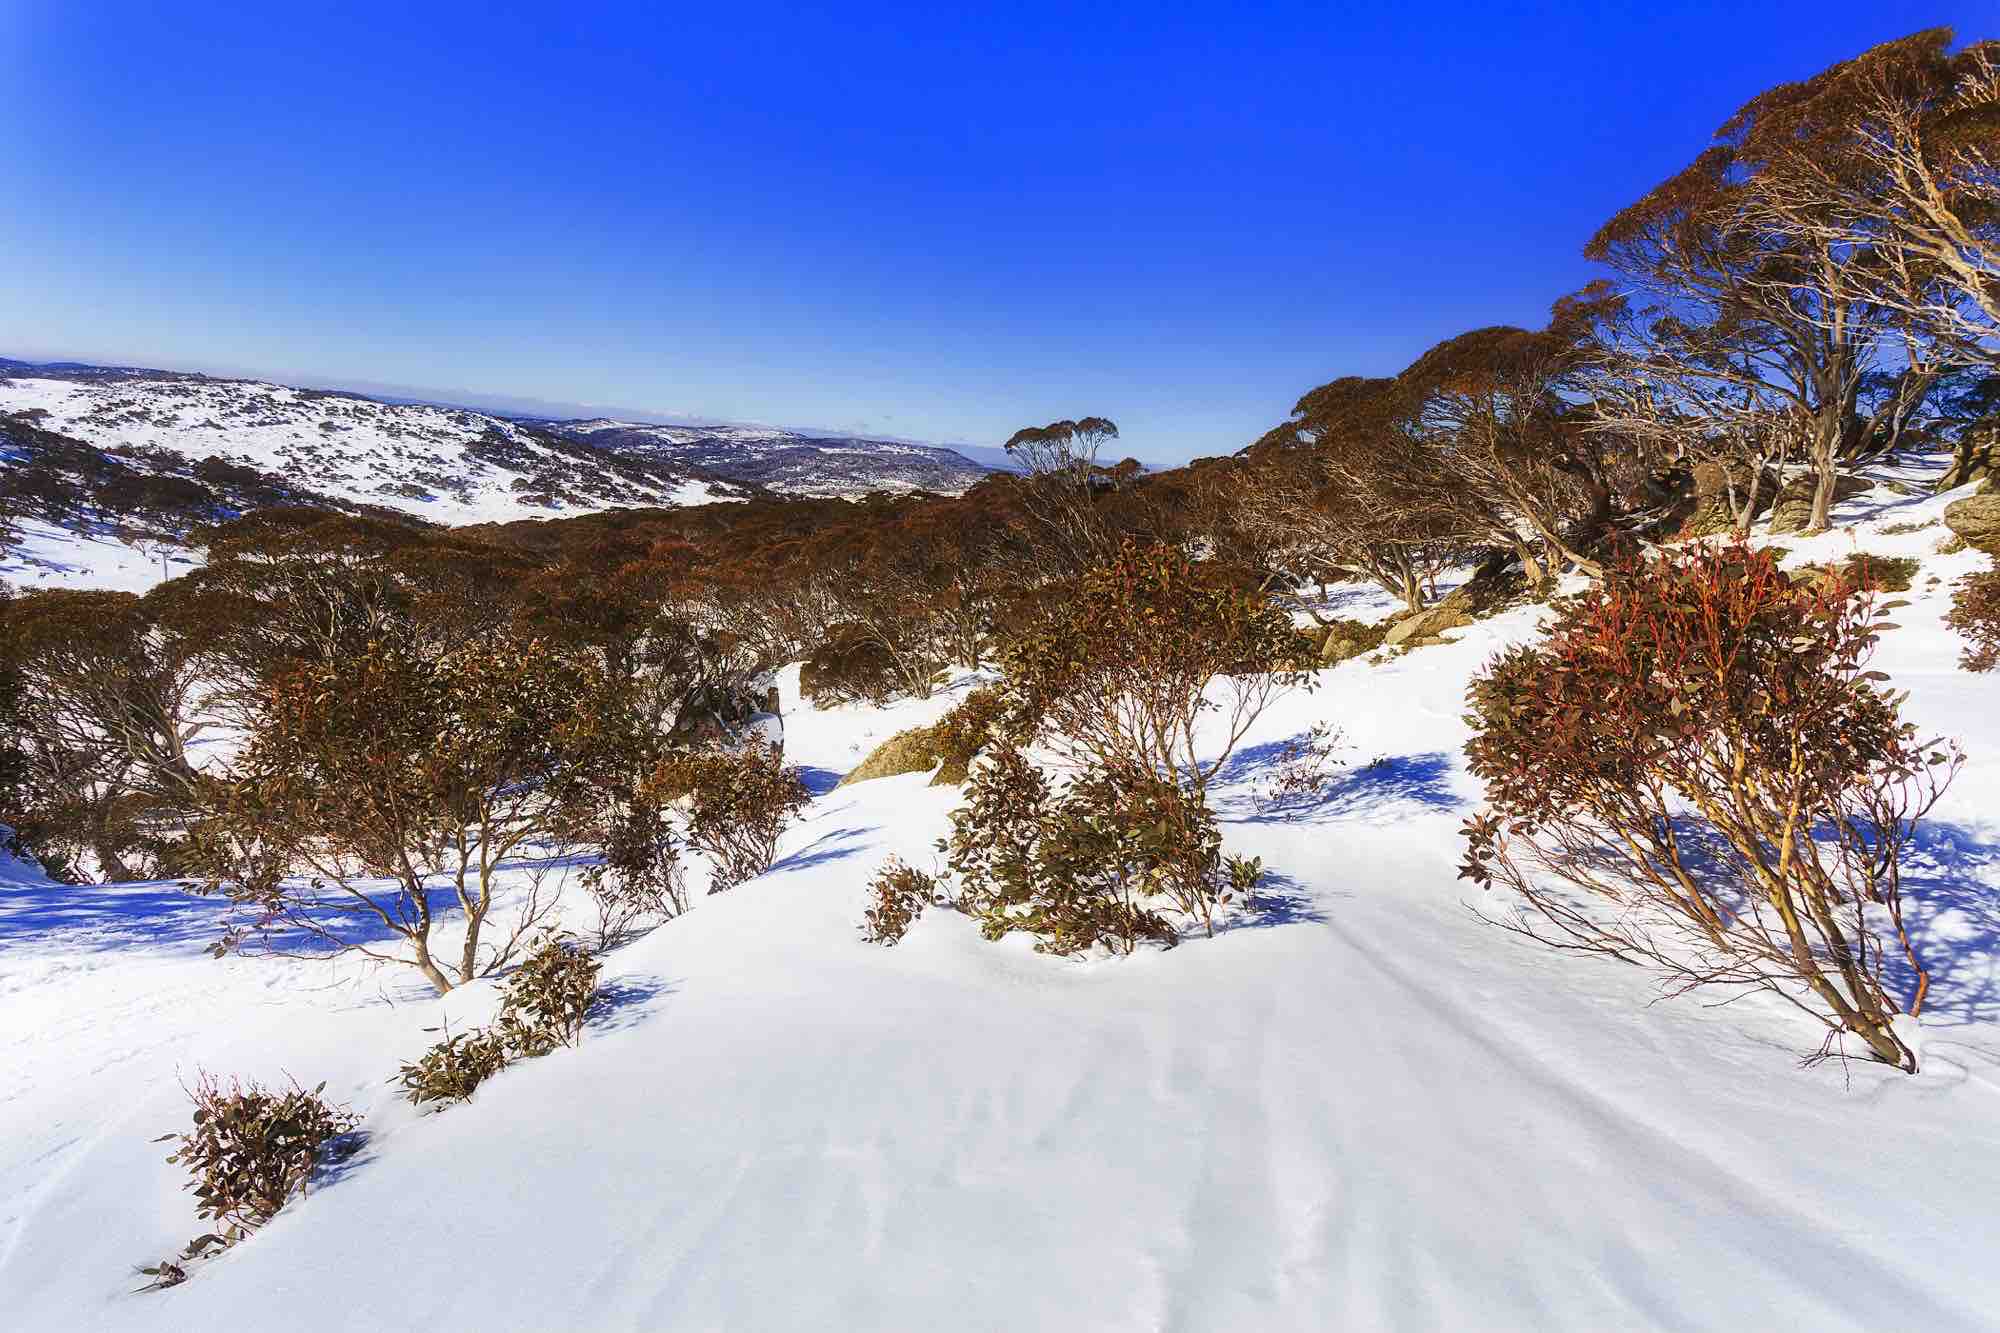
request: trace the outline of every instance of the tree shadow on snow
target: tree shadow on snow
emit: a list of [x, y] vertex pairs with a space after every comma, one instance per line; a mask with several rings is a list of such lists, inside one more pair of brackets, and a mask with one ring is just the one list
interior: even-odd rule
[[659, 1009], [657, 1001], [674, 993], [677, 987], [663, 978], [648, 976], [629, 976], [616, 979], [601, 986], [586, 1025], [590, 1032], [607, 1033], [636, 1026]]
[[[1922, 1012], [1927, 1023], [1940, 1021], [1949, 1026], [2000, 1021], [2000, 844], [1984, 842], [1964, 826], [1936, 823], [1919, 826], [1918, 836], [1903, 860], [1902, 875], [1905, 921], [1914, 949], [1932, 979]], [[1909, 995], [1913, 982], [1906, 960], [1891, 954], [1884, 970], [1893, 995]]]
[[1327, 919], [1311, 892], [1299, 881], [1282, 873], [1266, 869], [1257, 889], [1238, 905], [1238, 911], [1217, 925], [1216, 933], [1220, 935], [1247, 929], [1266, 929], [1290, 925], [1320, 923]]
[[796, 871], [854, 855], [862, 850], [860, 846], [845, 845], [864, 841], [876, 829], [872, 826], [864, 828], [843, 828], [824, 834], [806, 846], [774, 863], [766, 874]]
[[1273, 799], [1266, 790], [1285, 760], [1288, 748], [1308, 738], [1301, 736], [1251, 747], [1238, 753], [1217, 776], [1217, 785], [1239, 788], [1226, 801], [1218, 803], [1218, 814], [1231, 822], [1251, 824], [1281, 822], [1321, 823], [1347, 819], [1377, 817], [1398, 809], [1451, 811], [1465, 805], [1450, 783], [1455, 767], [1453, 756], [1443, 751], [1381, 757], [1334, 774], [1313, 794]]
[[838, 785], [845, 775], [834, 770], [812, 766], [800, 766], [798, 771], [801, 782], [815, 799], [830, 794]]

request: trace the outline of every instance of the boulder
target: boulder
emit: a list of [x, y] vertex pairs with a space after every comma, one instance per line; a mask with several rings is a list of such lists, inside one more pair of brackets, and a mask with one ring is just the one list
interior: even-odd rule
[[1401, 646], [1415, 639], [1436, 640], [1443, 631], [1472, 623], [1472, 617], [1455, 592], [1452, 597], [1403, 619], [1390, 629], [1383, 640], [1386, 646]]
[[[1778, 494], [1772, 506], [1769, 531], [1774, 534], [1804, 532], [1810, 519], [1816, 480], [1810, 473], [1801, 473], [1788, 480]], [[1835, 504], [1873, 489], [1875, 484], [1866, 479], [1845, 474], [1836, 474], [1833, 498]]]
[[1371, 651], [1382, 644], [1385, 634], [1385, 626], [1350, 620], [1336, 620], [1327, 626], [1319, 648], [1319, 658], [1322, 665], [1333, 665]]
[[939, 765], [944, 756], [939, 754], [932, 727], [926, 726], [899, 732], [879, 745], [853, 770], [840, 780], [839, 787], [875, 779], [917, 772], [928, 772]]
[[[1694, 493], [1692, 510], [1674, 534], [1681, 538], [1698, 538], [1730, 532], [1734, 521], [1728, 491], [1729, 476], [1721, 463], [1705, 462], [1696, 465], [1692, 470]], [[1780, 480], [1776, 473], [1767, 468], [1758, 484], [1753, 521], [1769, 508], [1780, 487]], [[1751, 479], [1748, 469], [1738, 469], [1737, 486], [1739, 497], [1747, 490]]]
[[1983, 488], [1980, 493], [1954, 502], [1943, 510], [1943, 519], [1948, 528], [1967, 545], [1991, 554], [2000, 555], [2000, 493]]

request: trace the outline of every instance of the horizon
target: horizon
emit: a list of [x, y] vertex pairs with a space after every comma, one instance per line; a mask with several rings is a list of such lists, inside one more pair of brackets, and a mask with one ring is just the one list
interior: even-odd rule
[[159, 15], [136, 5], [18, 5], [0, 23], [0, 105], [13, 114], [21, 208], [0, 224], [0, 244], [38, 260], [0, 279], [0, 335], [44, 358], [193, 370], [319, 387], [397, 389], [433, 402], [534, 403], [644, 421], [770, 424], [834, 434], [994, 450], [1018, 427], [1095, 413], [1120, 423], [1119, 452], [1158, 466], [1235, 452], [1286, 416], [1301, 392], [1338, 375], [1392, 373], [1439, 339], [1484, 324], [1540, 325], [1551, 301], [1600, 274], [1580, 256], [1592, 229], [1705, 148], [1712, 130], [1748, 97], [1918, 28], [1975, 22], [1971, 5], [1786, 7], [1749, 14], [1704, 2], [1634, 15], [1502, 18], [1470, 5], [1399, 16], [1316, 15], [1302, 7], [1199, 15], [1041, 10], [1001, 19], [876, 9], [867, 21], [790, 14], [784, 24], [608, 5], [584, 20], [438, 7], [256, 22], [231, 7]]

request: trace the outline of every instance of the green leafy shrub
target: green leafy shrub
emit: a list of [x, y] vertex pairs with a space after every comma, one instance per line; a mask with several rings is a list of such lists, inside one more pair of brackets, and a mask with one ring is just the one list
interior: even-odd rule
[[512, 1062], [505, 1035], [492, 1029], [476, 1028], [456, 1036], [448, 1036], [431, 1046], [417, 1061], [403, 1064], [398, 1079], [405, 1097], [416, 1106], [456, 1104], [470, 1099], [479, 1086]]
[[200, 1218], [218, 1224], [218, 1232], [198, 1239], [183, 1257], [193, 1257], [212, 1244], [230, 1245], [271, 1219], [294, 1193], [303, 1192], [328, 1143], [352, 1130], [359, 1121], [347, 1108], [331, 1106], [320, 1097], [324, 1084], [307, 1091], [295, 1083], [286, 1091], [232, 1081], [226, 1088], [204, 1070], [188, 1093], [194, 1105], [192, 1130], [185, 1135], [167, 1135], [162, 1141], [177, 1140], [177, 1147], [166, 1161], [186, 1167]]
[[978, 919], [989, 940], [1020, 930], [1036, 937], [1038, 951], [1072, 955], [1100, 945], [1127, 955], [1147, 941], [1173, 945], [1179, 933], [1149, 901], [1164, 896], [1197, 919], [1207, 920], [1208, 904], [1221, 896], [1214, 883], [1219, 839], [1207, 809], [1168, 780], [1128, 772], [1119, 778], [1093, 769], [1058, 789], [1013, 743], [1001, 743], [967, 783], [965, 803], [953, 815], [953, 830], [941, 847], [960, 888], [959, 905]]
[[[1920, 743], [1866, 660], [1883, 625], [1873, 604], [1840, 579], [1821, 587], [1793, 583], [1768, 554], [1736, 545], [1629, 562], [1560, 608], [1546, 644], [1507, 651], [1471, 684], [1469, 768], [1486, 783], [1490, 809], [1467, 823], [1466, 878], [1509, 886], [1526, 906], [1513, 928], [1566, 949], [1601, 953], [1658, 968], [1674, 993], [1701, 986], [1766, 990], [1796, 1004], [1828, 1026], [1827, 1055], [1843, 1033], [1856, 1035], [1875, 1059], [1913, 1071], [1917, 1058], [1894, 1029], [1897, 1012], [1919, 1013], [1929, 981], [1902, 922], [1901, 856], [1960, 761], [1952, 747]], [[1899, 951], [1913, 981], [1907, 998], [1891, 997], [1883, 976], [1886, 949]]]
[[511, 1052], [526, 1059], [545, 1055], [561, 1046], [576, 1046], [598, 993], [597, 980], [601, 965], [591, 953], [576, 942], [549, 935], [507, 979], [498, 1026]]
[[887, 946], [899, 942], [926, 907], [935, 903], [938, 897], [938, 885], [934, 877], [891, 857], [878, 871], [869, 888], [871, 906], [865, 911], [862, 935], [866, 941]]

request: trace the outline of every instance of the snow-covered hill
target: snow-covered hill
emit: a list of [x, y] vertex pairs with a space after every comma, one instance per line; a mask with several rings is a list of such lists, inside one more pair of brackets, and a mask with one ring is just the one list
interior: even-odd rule
[[[1862, 1063], [1798, 1066], [1820, 1031], [1777, 1000], [1663, 1001], [1640, 969], [1535, 948], [1474, 918], [1480, 894], [1455, 878], [1459, 823], [1481, 800], [1462, 763], [1464, 682], [1500, 646], [1535, 636], [1543, 610], [1524, 606], [1388, 662], [1346, 661], [1263, 717], [1219, 794], [1228, 850], [1264, 858], [1277, 887], [1216, 938], [1123, 960], [1048, 958], [934, 910], [893, 950], [857, 938], [867, 878], [889, 853], [926, 866], [958, 793], [917, 775], [832, 787], [882, 737], [937, 717], [954, 699], [815, 711], [782, 679], [788, 753], [822, 792], [770, 871], [607, 958], [612, 999], [579, 1048], [516, 1066], [446, 1113], [420, 1117], [386, 1084], [399, 1062], [491, 1012], [484, 984], [437, 999], [395, 968], [204, 957], [216, 910], [160, 884], [77, 890], [0, 873], [0, 1305], [22, 1329], [919, 1330], [1635, 1329], [1990, 1330], [2000, 1299], [1992, 1242], [2000, 1176], [2000, 730], [1992, 678], [1964, 674], [1943, 616], [1951, 580], [1987, 562], [1975, 553], [1936, 555], [1944, 498], [1876, 494], [1843, 504], [1835, 532], [1785, 540], [1792, 566], [1865, 552], [1924, 561], [1879, 655], [1922, 731], [1958, 737], [1970, 757], [1907, 871], [1913, 929], [1935, 976], [1917, 1077]], [[172, 1291], [140, 1295], [130, 1266], [168, 1256], [200, 1227], [158, 1135], [183, 1127], [196, 1068], [317, 1084], [365, 1115], [363, 1148], [267, 1227]], [[1288, 824], [1259, 806], [1260, 759], [1321, 720], [1345, 729], [1349, 765], [1323, 804]], [[1338, 613], [1379, 619], [1386, 599], [1356, 590]]]
[[858, 496], [874, 491], [926, 491], [945, 494], [960, 494], [993, 470], [952, 450], [913, 443], [811, 434], [760, 425], [674, 426], [602, 419], [537, 423], [560, 435], [629, 456], [647, 457], [761, 485], [773, 491], [804, 496]]
[[616, 456], [523, 424], [467, 409], [379, 402], [365, 397], [258, 382], [148, 371], [42, 370], [13, 365], [0, 380], [0, 417], [8, 416], [130, 459], [194, 463], [210, 458], [275, 476], [336, 503], [384, 508], [445, 524], [497, 521], [624, 505], [688, 505], [742, 497], [748, 492], [698, 468], [640, 456]]

